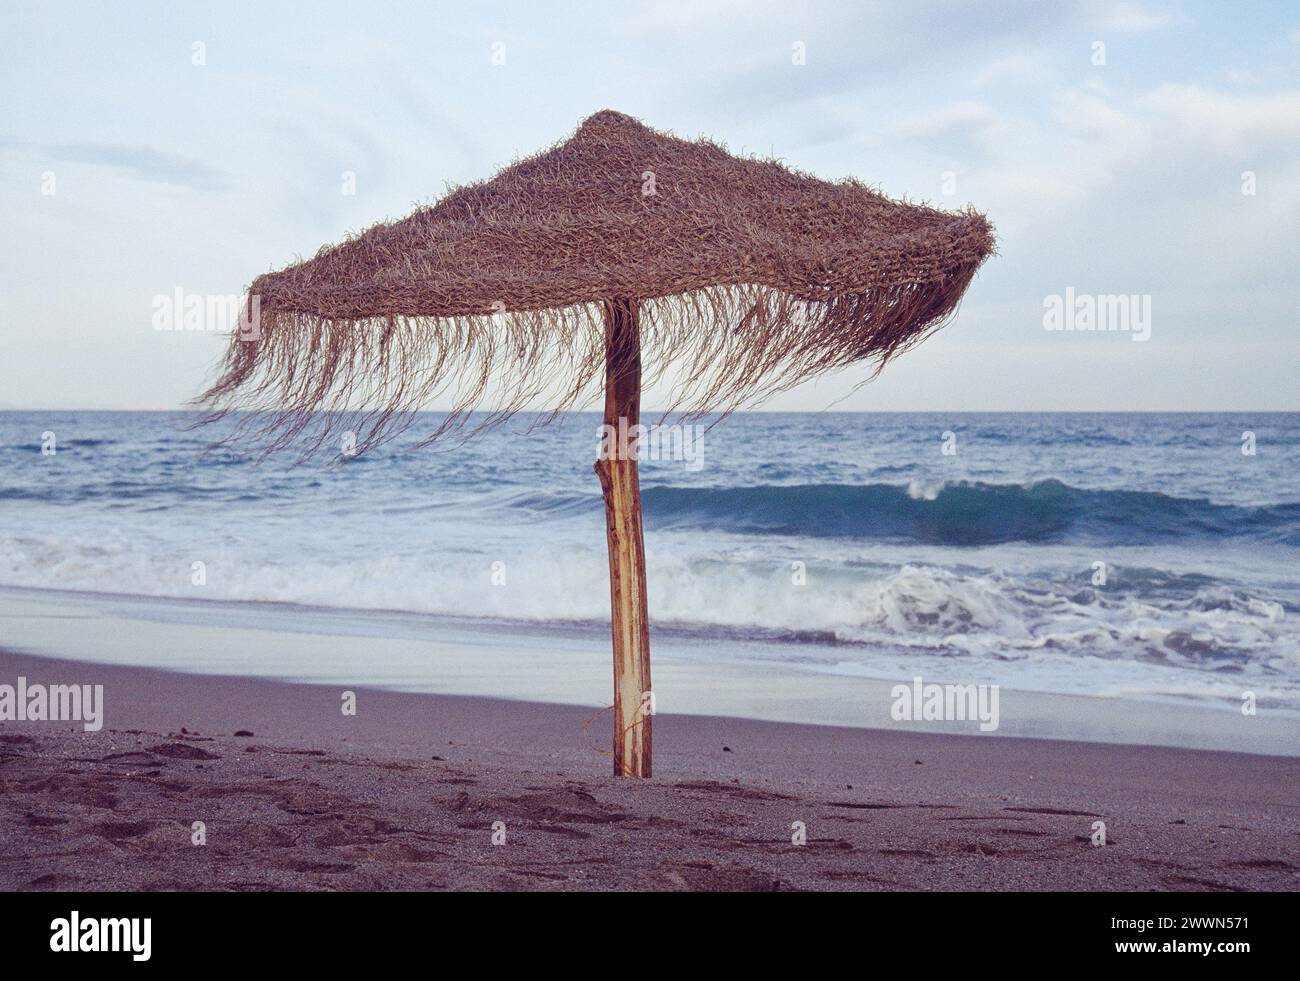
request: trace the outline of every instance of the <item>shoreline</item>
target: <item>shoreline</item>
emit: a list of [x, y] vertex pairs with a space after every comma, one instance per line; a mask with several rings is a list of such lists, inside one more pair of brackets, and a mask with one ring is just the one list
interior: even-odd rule
[[[358, 714], [343, 716], [338, 687], [98, 664], [109, 707], [103, 730], [87, 734], [78, 723], [0, 723], [0, 887], [8, 889], [810, 889], [1299, 890], [1300, 808], [1294, 798], [1300, 763], [1289, 758], [1194, 750], [801, 725], [719, 717], [656, 715], [654, 779], [617, 781], [609, 772], [603, 716], [583, 743], [584, 706], [354, 688]], [[70, 661], [0, 651], [0, 679], [65, 680]], [[192, 845], [193, 821], [204, 821], [207, 845]], [[1092, 845], [1097, 820], [1106, 823], [1107, 845]], [[807, 842], [793, 844], [795, 822], [803, 823]], [[491, 844], [498, 821], [506, 844]]]
[[[7, 647], [91, 666], [126, 665], [203, 675], [219, 675], [588, 706], [593, 710], [609, 703], [608, 633], [564, 626], [506, 625], [425, 617], [206, 600], [163, 599], [1, 587], [0, 622]], [[996, 732], [980, 732], [978, 722], [893, 721], [893, 687], [913, 684], [913, 673], [887, 678], [813, 670], [777, 660], [790, 655], [788, 646], [745, 644], [748, 659], [731, 656], [725, 642], [711, 642], [707, 660], [700, 656], [700, 638], [653, 637], [656, 702], [661, 713], [859, 728], [871, 731], [935, 732], [977, 739], [1032, 738], [1116, 744], [1164, 746], [1300, 757], [1300, 715], [1262, 705], [1253, 717], [1222, 705], [1164, 699], [1037, 692], [1001, 685], [1000, 724]], [[926, 682], [988, 682], [993, 679], [969, 674], [978, 668], [954, 665], [950, 676], [926, 676]]]

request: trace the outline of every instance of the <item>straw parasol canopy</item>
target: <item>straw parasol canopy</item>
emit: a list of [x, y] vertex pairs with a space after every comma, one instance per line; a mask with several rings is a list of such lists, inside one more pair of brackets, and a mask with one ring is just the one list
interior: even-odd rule
[[[247, 328], [233, 335], [220, 378], [200, 399], [210, 421], [240, 408], [234, 435], [260, 434], [267, 452], [296, 443], [308, 454], [348, 430], [359, 453], [407, 428], [424, 405], [451, 402], [452, 408], [424, 442], [452, 433], [467, 436], [502, 423], [524, 407], [550, 405], [554, 416], [604, 396], [604, 432], [639, 433], [641, 386], [664, 380], [669, 411], [686, 420], [708, 413], [728, 413], [826, 372], [864, 362], [875, 370], [947, 320], [994, 243], [990, 223], [975, 211], [948, 212], [893, 201], [854, 180], [828, 183], [768, 160], [735, 157], [710, 140], [684, 141], [614, 111], [588, 117], [570, 139], [396, 222], [382, 223], [291, 267], [259, 277], [249, 289]], [[614, 773], [649, 777], [653, 710], [643, 532], [635, 434], [629, 446], [603, 445], [595, 466], [605, 502], [614, 662]]]
[[221, 376], [199, 400], [215, 417], [234, 409], [262, 410], [239, 418], [272, 449], [296, 443], [310, 450], [333, 441], [337, 429], [353, 430], [360, 452], [408, 427], [416, 410], [436, 400], [454, 407], [426, 442], [450, 432], [474, 432], [500, 423], [528, 405], [562, 411], [587, 406], [599, 397], [606, 366], [605, 307], [613, 299], [637, 301], [645, 383], [667, 379], [666, 406], [689, 417], [747, 407], [814, 376], [860, 362], [878, 368], [949, 318], [979, 265], [995, 250], [991, 226], [984, 216], [894, 202], [853, 179], [831, 183], [788, 169], [776, 161], [736, 157], [709, 140], [687, 141], [649, 128], [627, 115], [605, 109], [586, 119], [571, 138], [480, 183], [466, 186], [399, 221], [381, 223], [302, 262], [255, 279], [248, 294], [257, 300], [258, 329], [252, 339], [234, 335]]

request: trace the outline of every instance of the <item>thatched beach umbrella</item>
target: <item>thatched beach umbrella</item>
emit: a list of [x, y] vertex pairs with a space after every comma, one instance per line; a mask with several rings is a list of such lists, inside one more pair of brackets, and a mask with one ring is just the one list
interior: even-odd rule
[[[569, 140], [395, 222], [384, 223], [252, 284], [248, 298], [257, 326], [233, 337], [221, 377], [200, 399], [214, 418], [239, 408], [238, 429], [255, 431], [269, 450], [296, 444], [309, 452], [351, 430], [359, 453], [411, 425], [414, 412], [438, 398], [453, 408], [423, 443], [449, 435], [471, 436], [535, 404], [561, 411], [589, 404], [604, 390], [605, 425], [637, 432], [642, 385], [664, 381], [668, 408], [685, 420], [735, 410], [825, 372], [866, 361], [876, 369], [946, 320], [995, 242], [987, 219], [972, 211], [952, 213], [895, 202], [854, 181], [827, 183], [766, 160], [738, 158], [710, 141], [689, 142], [652, 130], [626, 115], [606, 110], [589, 117]], [[614, 651], [614, 762], [617, 775], [651, 775], [650, 671], [644, 548], [635, 444], [602, 454], [596, 465], [606, 508]]]

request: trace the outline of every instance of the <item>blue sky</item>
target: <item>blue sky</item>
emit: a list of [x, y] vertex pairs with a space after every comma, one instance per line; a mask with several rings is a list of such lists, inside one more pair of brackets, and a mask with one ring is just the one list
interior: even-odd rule
[[[854, 175], [892, 195], [954, 208], [972, 204], [995, 221], [1001, 254], [985, 265], [954, 323], [855, 393], [852, 372], [800, 388], [768, 403], [778, 409], [838, 409], [1101, 410], [1296, 409], [1300, 286], [1300, 9], [1294, 3], [1162, 4], [1152, 2], [802, 3], [666, 1], [641, 3], [287, 4], [6, 4], [0, 16], [0, 215], [0, 407], [177, 407], [201, 388], [225, 342], [217, 336], [152, 330], [153, 297], [175, 291], [235, 294], [256, 275], [474, 179], [568, 136], [584, 116], [608, 106], [684, 136], [709, 135], [740, 151], [770, 154], [828, 179]], [[1070, 287], [1079, 293], [1151, 295], [1151, 339], [1044, 331], [1043, 300]], [[341, 194], [342, 172], [356, 174], [356, 194]], [[1245, 171], [1255, 174], [1256, 194], [1241, 193]], [[794, 44], [804, 45], [806, 64], [793, 64]]]

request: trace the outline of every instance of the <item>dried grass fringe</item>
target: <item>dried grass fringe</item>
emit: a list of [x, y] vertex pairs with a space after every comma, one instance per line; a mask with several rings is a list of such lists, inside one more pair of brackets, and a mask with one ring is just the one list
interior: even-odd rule
[[[524, 409], [550, 408], [527, 429], [551, 423], [563, 412], [588, 408], [602, 397], [605, 380], [607, 302], [595, 301], [568, 307], [455, 317], [398, 316], [345, 320], [304, 313], [262, 309], [257, 338], [232, 337], [220, 377], [196, 402], [207, 410], [196, 426], [231, 417], [231, 430], [215, 445], [254, 442], [264, 455], [287, 448], [298, 448], [302, 461], [353, 432], [358, 455], [409, 430], [418, 412], [437, 402], [452, 406], [440, 424], [417, 444], [422, 447], [443, 439], [465, 440], [502, 425]], [[937, 282], [909, 283], [811, 302], [763, 285], [719, 285], [639, 303], [643, 392], [662, 381], [670, 392], [664, 414], [689, 424], [714, 413], [718, 420], [817, 376], [864, 361], [874, 368], [859, 384], [871, 379], [888, 361], [949, 321], [980, 262], [974, 261]]]

